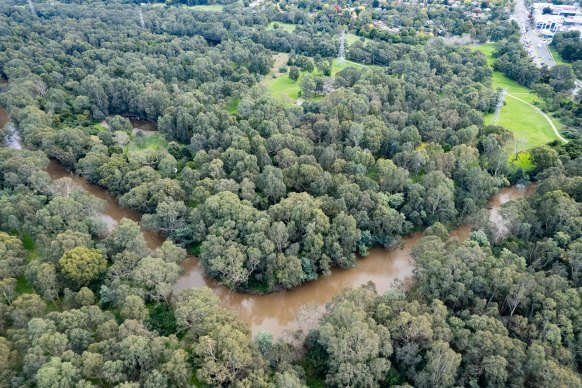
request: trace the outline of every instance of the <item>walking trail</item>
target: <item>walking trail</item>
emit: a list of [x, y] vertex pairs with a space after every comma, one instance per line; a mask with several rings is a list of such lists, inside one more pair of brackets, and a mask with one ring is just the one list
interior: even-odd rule
[[506, 96], [510, 97], [519, 101], [527, 105], [532, 108], [538, 112], [544, 117], [551, 127], [558, 138], [565, 143], [569, 141], [562, 137], [557, 128], [553, 122], [548, 115], [543, 112], [542, 110], [526, 101], [510, 94], [506, 94]]

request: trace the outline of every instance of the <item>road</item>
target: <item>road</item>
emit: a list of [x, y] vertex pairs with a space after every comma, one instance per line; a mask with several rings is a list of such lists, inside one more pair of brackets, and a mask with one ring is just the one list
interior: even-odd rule
[[547, 65], [549, 67], [553, 67], [556, 63], [544, 40], [540, 37], [530, 23], [528, 18], [529, 12], [523, 0], [518, 0], [515, 5], [514, 10], [510, 18], [512, 20], [516, 21], [520, 28], [521, 34], [521, 41], [526, 51], [532, 56], [535, 63], [539, 66]]
[[[535, 64], [539, 67], [546, 66], [550, 68], [557, 64], [548, 46], [548, 41], [540, 37], [530, 23], [528, 18], [529, 12], [523, 0], [517, 0], [512, 14], [510, 19], [516, 21], [519, 26], [522, 35], [521, 42], [526, 50], [532, 58]], [[572, 93], [575, 97], [582, 87], [582, 81], [576, 80], [576, 85]]]

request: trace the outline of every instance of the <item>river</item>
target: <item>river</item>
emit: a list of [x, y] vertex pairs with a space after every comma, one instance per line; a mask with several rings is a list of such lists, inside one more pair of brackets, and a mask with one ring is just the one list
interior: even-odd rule
[[[409, 286], [412, 280], [414, 265], [411, 255], [411, 249], [422, 235], [417, 233], [402, 238], [402, 242], [398, 248], [389, 249], [371, 248], [368, 256], [357, 261], [357, 267], [346, 269], [334, 269], [331, 275], [305, 284], [292, 290], [263, 295], [252, 295], [234, 292], [205, 276], [197, 259], [191, 256], [183, 266], [184, 273], [174, 286], [175, 290], [187, 288], [207, 286], [220, 298], [222, 306], [238, 313], [242, 321], [246, 322], [254, 333], [260, 330], [267, 330], [278, 336], [304, 326], [310, 326], [322, 310], [324, 305], [344, 289], [358, 287], [372, 281], [380, 294], [397, 285]], [[72, 174], [51, 159], [47, 171], [53, 179], [69, 177], [79, 186], [106, 202], [103, 218], [111, 228], [124, 218], [140, 221], [140, 214], [120, 207], [115, 198], [102, 188], [88, 182], [82, 177]], [[503, 231], [503, 221], [499, 212], [501, 205], [511, 200], [524, 197], [530, 194], [534, 187], [531, 185], [526, 188], [507, 187], [502, 189], [489, 200], [490, 220]], [[143, 231], [148, 246], [153, 249], [161, 245], [164, 240], [159, 234]], [[463, 240], [470, 234], [470, 227], [462, 226], [452, 231], [451, 235]], [[0, 107], [0, 127], [9, 122], [9, 117], [6, 111]], [[14, 130], [15, 135], [8, 144], [13, 148], [22, 148], [18, 136]]]

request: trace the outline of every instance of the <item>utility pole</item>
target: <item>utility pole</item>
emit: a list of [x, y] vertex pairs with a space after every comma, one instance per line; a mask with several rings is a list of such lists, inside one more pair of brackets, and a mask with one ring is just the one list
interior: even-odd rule
[[140, 21], [142, 29], [145, 29], [145, 24], [143, 16], [141, 9], [140, 7], [139, 11]]
[[342, 27], [342, 31], [340, 36], [340, 40], [338, 56], [338, 62], [339, 64], [343, 64], [345, 61], [345, 31]]
[[492, 125], [496, 125], [498, 123], [503, 105], [505, 99], [506, 89], [501, 89], [498, 99], [493, 119], [492, 120]]
[[37, 16], [34, 6], [32, 2], [32, 0], [28, 0], [28, 2], [31, 14], [36, 17], [37, 17]]

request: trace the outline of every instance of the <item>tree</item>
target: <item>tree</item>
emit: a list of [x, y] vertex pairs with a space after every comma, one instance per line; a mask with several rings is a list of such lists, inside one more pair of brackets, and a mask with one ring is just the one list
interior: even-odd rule
[[99, 277], [107, 268], [107, 262], [103, 257], [100, 250], [82, 247], [76, 247], [65, 252], [59, 260], [60, 267], [65, 276], [71, 279], [76, 285], [80, 286], [88, 284]]
[[556, 92], [561, 92], [570, 90], [575, 87], [575, 83], [576, 77], [570, 65], [564, 64], [562, 65], [556, 65], [550, 68], [549, 73], [549, 84], [553, 87]]
[[266, 194], [269, 199], [271, 203], [275, 203], [286, 194], [286, 187], [283, 178], [283, 173], [279, 168], [271, 166], [266, 166], [263, 172], [259, 175], [258, 180], [257, 187]]
[[197, 240], [202, 241], [200, 260], [207, 271], [220, 279], [230, 287], [239, 287], [245, 285], [254, 273], [273, 253], [274, 245], [267, 237], [268, 230], [270, 223], [268, 215], [253, 208], [249, 202], [240, 200], [236, 195], [230, 192], [221, 192], [208, 198], [203, 205], [196, 208], [193, 217], [193, 223], [204, 227], [204, 232], [197, 236]]
[[37, 294], [22, 294], [13, 301], [10, 311], [10, 317], [14, 326], [19, 327], [25, 327], [32, 318], [41, 316], [45, 313], [46, 305]]
[[25, 261], [25, 252], [21, 241], [17, 237], [11, 236], [4, 232], [0, 232], [0, 278], [17, 277], [23, 273]]
[[91, 248], [91, 235], [71, 230], [66, 230], [63, 232], [58, 234], [51, 240], [50, 245], [46, 250], [48, 251], [46, 254], [49, 259], [54, 262], [61, 258], [65, 251], [78, 247], [84, 247]]
[[126, 297], [120, 312], [121, 317], [126, 320], [131, 319], [136, 320], [142, 322], [148, 317], [148, 311], [143, 300], [139, 296], [131, 295]]
[[146, 289], [147, 296], [156, 301], [165, 300], [170, 296], [172, 285], [179, 279], [180, 267], [174, 263], [166, 263], [161, 258], [146, 257], [139, 262], [136, 268], [132, 272], [131, 277], [135, 284], [140, 286]]
[[139, 255], [144, 254], [147, 250], [145, 240], [140, 230], [139, 226], [136, 222], [129, 219], [123, 219], [107, 238], [105, 242], [110, 256], [127, 250]]
[[308, 98], [312, 97], [315, 93], [316, 85], [315, 81], [311, 75], [307, 74], [303, 78], [300, 85], [302, 92], [303, 95]]
[[388, 329], [378, 324], [366, 315], [365, 308], [366, 304], [354, 301], [361, 298], [365, 300], [369, 298], [370, 289], [362, 289], [354, 290], [333, 299], [319, 329], [319, 342], [328, 353], [326, 383], [331, 385], [346, 386], [372, 386], [378, 384], [390, 367], [390, 362], [388, 358], [393, 352]]
[[16, 290], [17, 280], [14, 278], [5, 278], [0, 280], [0, 292], [1, 300], [5, 303], [9, 305], [11, 304], [16, 296]]
[[457, 370], [461, 363], [461, 355], [454, 352], [445, 341], [437, 341], [432, 344], [431, 348], [428, 352], [426, 357], [428, 361], [422, 372], [415, 376], [415, 382], [420, 387], [432, 387], [436, 386], [443, 387], [449, 387], [454, 385], [457, 373]]
[[208, 384], [217, 385], [225, 385], [244, 379], [250, 371], [262, 368], [265, 362], [259, 357], [255, 351], [249, 335], [242, 331], [229, 325], [218, 325], [217, 327], [201, 338], [192, 346], [194, 354], [199, 363], [200, 367], [197, 371], [197, 377]]
[[65, 388], [77, 386], [79, 384], [80, 376], [80, 371], [70, 362], [64, 362], [58, 357], [53, 357], [49, 362], [42, 366], [42, 368], [37, 372], [36, 379], [39, 387], [48, 388], [64, 387]]
[[293, 67], [290, 68], [289, 75], [289, 79], [295, 82], [299, 79], [300, 76], [300, 72], [298, 67], [293, 66]]
[[42, 263], [39, 268], [36, 277], [36, 282], [42, 294], [45, 298], [53, 301], [59, 298], [59, 285], [56, 270], [53, 264]]

